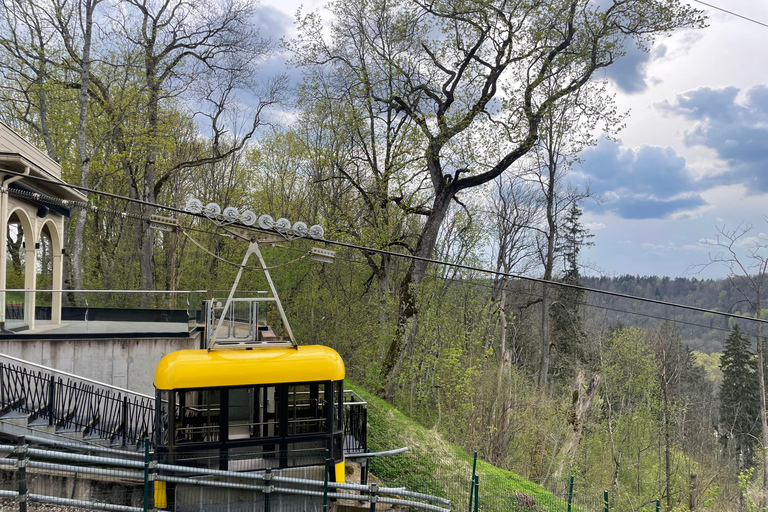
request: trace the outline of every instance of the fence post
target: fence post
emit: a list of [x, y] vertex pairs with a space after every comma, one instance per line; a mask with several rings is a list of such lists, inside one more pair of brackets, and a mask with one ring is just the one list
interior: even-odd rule
[[474, 457], [472, 471], [470, 488], [469, 501], [468, 512], [472, 512], [473, 499], [475, 488], [476, 464], [477, 466], [477, 451], [474, 452]]
[[660, 512], [660, 499], [657, 499], [656, 502], [656, 512]]
[[378, 498], [377, 494], [378, 492], [378, 484], [372, 483], [369, 488], [370, 490], [370, 512], [375, 512], [376, 505]]
[[568, 499], [567, 508], [567, 512], [571, 512], [572, 506], [573, 495], [574, 483], [574, 476], [571, 476], [570, 479], [569, 486]]
[[329, 452], [327, 449], [325, 452], [324, 476], [323, 495], [323, 512], [328, 512], [329, 508], [328, 497], [328, 486], [330, 467], [330, 463]]
[[267, 469], [265, 473], [264, 480], [264, 512], [270, 512], [270, 496], [272, 491], [272, 487], [271, 482], [272, 476], [271, 469]]
[[474, 482], [475, 493], [474, 500], [474, 512], [478, 512], [479, 510], [479, 475], [475, 475]]
[[[127, 396], [124, 396], [123, 399], [121, 421], [122, 445], [126, 447], [126, 439], [128, 427], [128, 400]], [[148, 438], [147, 441], [148, 444]]]
[[48, 425], [53, 427], [54, 423], [54, 411], [55, 389], [55, 377], [51, 374], [49, 381], [48, 404]]
[[609, 512], [609, 507], [608, 494], [608, 490], [604, 491], [603, 499], [604, 503], [604, 512]]
[[145, 437], [144, 450], [144, 486], [143, 507], [143, 511], [146, 512], [148, 511], [149, 492], [149, 469], [150, 465], [149, 454], [149, 439]]
[[27, 512], [27, 505], [28, 491], [26, 477], [26, 468], [28, 463], [27, 454], [28, 445], [27, 445], [25, 440], [22, 439], [23, 444], [17, 446], [15, 450], [17, 458], [18, 478], [18, 496], [19, 512]]

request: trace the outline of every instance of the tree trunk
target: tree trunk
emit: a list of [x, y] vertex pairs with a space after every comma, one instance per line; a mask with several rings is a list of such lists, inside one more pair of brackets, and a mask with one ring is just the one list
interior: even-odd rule
[[382, 376], [385, 383], [384, 395], [389, 399], [393, 398], [398, 374], [401, 363], [401, 355], [410, 348], [418, 329], [418, 311], [416, 301], [416, 290], [424, 277], [428, 264], [424, 259], [431, 258], [442, 223], [448, 211], [451, 201], [456, 193], [452, 187], [447, 186], [440, 189], [435, 198], [431, 212], [428, 216], [415, 250], [414, 255], [420, 259], [413, 260], [408, 271], [400, 284], [400, 296], [397, 329], [385, 357], [382, 367]]
[[[146, 58], [146, 72], [149, 90], [148, 107], [147, 140], [142, 198], [146, 202], [155, 203], [155, 181], [157, 172], [159, 96], [159, 86], [155, 76], [156, 70], [153, 56], [148, 54]], [[142, 231], [140, 237], [140, 256], [141, 290], [155, 290], [154, 245], [154, 234], [147, 221], [142, 221], [140, 225]], [[142, 294], [141, 302], [144, 307], [148, 306], [151, 298], [148, 294]], [[142, 208], [144, 216], [147, 217], [153, 213], [153, 209], [149, 207]], [[151, 52], [148, 47], [147, 52]]]
[[541, 356], [539, 378], [539, 387], [543, 389], [547, 384], [547, 379], [550, 360], [549, 314], [549, 300], [547, 296], [548, 287], [547, 284], [542, 284], [541, 333]]
[[581, 387], [586, 376], [583, 371], [578, 374], [574, 385], [572, 406], [568, 414], [568, 422], [572, 427], [567, 436], [561, 448], [559, 456], [560, 462], [558, 469], [554, 473], [554, 478], [559, 478], [567, 465], [572, 463], [575, 458], [577, 449], [579, 445], [583, 431], [584, 420], [593, 400], [596, 395], [602, 379], [601, 374], [594, 374], [591, 379], [584, 393], [581, 393]]
[[501, 418], [501, 425], [497, 436], [498, 438], [496, 458], [500, 460], [503, 456], [509, 441], [509, 433], [511, 420], [512, 400], [512, 393], [509, 387], [503, 387], [504, 382], [510, 383], [511, 371], [511, 351], [507, 346], [506, 342], [507, 328], [507, 315], [506, 311], [507, 303], [507, 292], [508, 278], [505, 277], [502, 285], [500, 311], [500, 350], [501, 358], [497, 383], [497, 399], [500, 399], [502, 403]]
[[[77, 133], [77, 144], [80, 167], [79, 186], [88, 187], [91, 157], [86, 146], [86, 134], [90, 81], [90, 60], [93, 24], [93, 11], [97, 1], [87, 1], [85, 5], [85, 14], [84, 35], [80, 65], [79, 114]], [[72, 261], [73, 285], [76, 290], [84, 289], [82, 264], [83, 258], [84, 240], [86, 221], [86, 210], [79, 210], [77, 214], [73, 236], [72, 251]]]
[[390, 256], [382, 253], [380, 264], [377, 273], [377, 282], [378, 316], [379, 332], [381, 339], [385, 338], [387, 330], [387, 298], [389, 294], [389, 268]]
[[671, 485], [671, 457], [670, 434], [669, 430], [670, 424], [669, 418], [667, 388], [665, 383], [663, 392], [664, 410], [664, 430], [665, 452], [665, 492], [666, 496], [667, 510], [672, 510]]
[[[556, 224], [555, 191], [556, 165], [550, 151], [549, 178], [546, 187], [545, 194], [547, 202], [546, 214], [547, 222], [547, 245], [544, 257], [544, 271], [543, 280], [548, 281], [552, 280], [555, 255]], [[541, 349], [541, 357], [539, 379], [539, 387], [543, 389], [547, 384], [548, 372], [550, 360], [549, 314], [549, 300], [547, 296], [547, 285], [543, 283], [542, 288]]]
[[[766, 398], [764, 368], [764, 342], [761, 336], [761, 323], [756, 321], [757, 350], [758, 360], [758, 371], [760, 395], [760, 405], [762, 437], [763, 486], [763, 490], [760, 501], [760, 508], [765, 510], [768, 493], [768, 424], [766, 420]], [[761, 302], [760, 291], [757, 292], [756, 313], [756, 318], [760, 319], [761, 309]]]

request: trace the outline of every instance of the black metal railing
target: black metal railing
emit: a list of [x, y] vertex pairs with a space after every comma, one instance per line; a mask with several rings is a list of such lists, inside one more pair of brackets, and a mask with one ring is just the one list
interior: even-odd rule
[[[53, 426], [60, 432], [79, 432], [85, 437], [109, 440], [113, 444], [125, 446], [138, 445], [146, 438], [154, 439], [155, 403], [154, 398], [92, 381], [6, 356], [2, 356], [12, 362], [0, 361], [0, 412], [5, 413], [13, 411], [26, 414], [28, 423]], [[367, 403], [354, 392], [347, 390], [344, 394], [344, 428], [343, 451], [348, 454], [367, 453]]]
[[345, 420], [344, 429], [344, 450], [345, 454], [350, 454], [367, 453], [367, 402], [363, 401], [354, 391], [344, 390], [344, 416]]
[[5, 362], [0, 362], [0, 406], [4, 412], [14, 411], [28, 414], [28, 422], [44, 422], [62, 431], [81, 432], [83, 436], [110, 440], [113, 444], [136, 445], [150, 435], [154, 421], [154, 399], [74, 378], [58, 376], [42, 370], [36, 370]]

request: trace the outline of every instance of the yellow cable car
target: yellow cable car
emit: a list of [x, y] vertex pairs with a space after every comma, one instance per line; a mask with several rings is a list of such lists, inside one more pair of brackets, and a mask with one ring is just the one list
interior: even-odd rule
[[170, 463], [188, 463], [194, 457], [194, 464], [211, 468], [238, 471], [249, 471], [323, 465], [327, 452], [332, 462], [330, 478], [337, 482], [344, 482], [343, 380], [345, 376], [345, 367], [339, 354], [331, 348], [320, 346], [279, 347], [259, 346], [220, 350], [184, 350], [171, 353], [162, 358], [155, 371], [156, 407], [155, 447], [159, 454], [166, 453]]

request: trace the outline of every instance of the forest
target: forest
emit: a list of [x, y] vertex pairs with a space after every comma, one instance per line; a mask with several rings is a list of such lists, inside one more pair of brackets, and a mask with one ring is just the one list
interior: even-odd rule
[[[338, 254], [333, 264], [303, 259], [314, 241], [299, 239], [263, 249], [298, 341], [333, 346], [345, 359], [348, 379], [386, 399], [417, 421], [488, 461], [546, 486], [573, 474], [592, 493], [610, 489], [613, 505], [621, 510], [651, 509], [658, 498], [666, 509], [753, 510], [766, 505], [768, 443], [760, 323], [727, 316], [762, 317], [761, 284], [766, 268], [758, 245], [744, 271], [725, 281], [645, 276], [597, 277], [584, 274], [579, 252], [592, 241], [580, 218], [590, 192], [568, 182], [569, 168], [600, 134], [616, 134], [626, 114], [618, 111], [599, 72], [619, 60], [632, 44], [645, 49], [677, 28], [704, 28], [702, 12], [673, 0], [510, 2], [499, 0], [352, 0], [331, 2], [325, 11], [297, 13], [295, 34], [267, 36], [252, 2], [237, 0], [0, 0], [0, 119], [60, 164], [67, 182], [116, 196], [88, 193], [88, 204], [73, 210], [67, 226], [65, 288], [73, 290], [205, 290], [209, 298], [230, 286], [246, 246], [202, 219], [162, 210], [167, 206], [183, 210], [189, 198], [324, 226], [326, 239], [355, 247], [326, 244]], [[593, 289], [699, 307], [704, 312], [608, 296]], [[149, 230], [149, 215], [177, 216], [179, 230]], [[21, 287], [23, 266], [20, 257], [8, 261], [8, 288]], [[240, 290], [263, 290], [263, 274], [247, 271]], [[8, 253], [18, 255], [24, 234], [12, 225]], [[748, 238], [746, 228], [722, 234], [734, 243]], [[42, 257], [41, 288], [46, 288], [46, 257]]]

